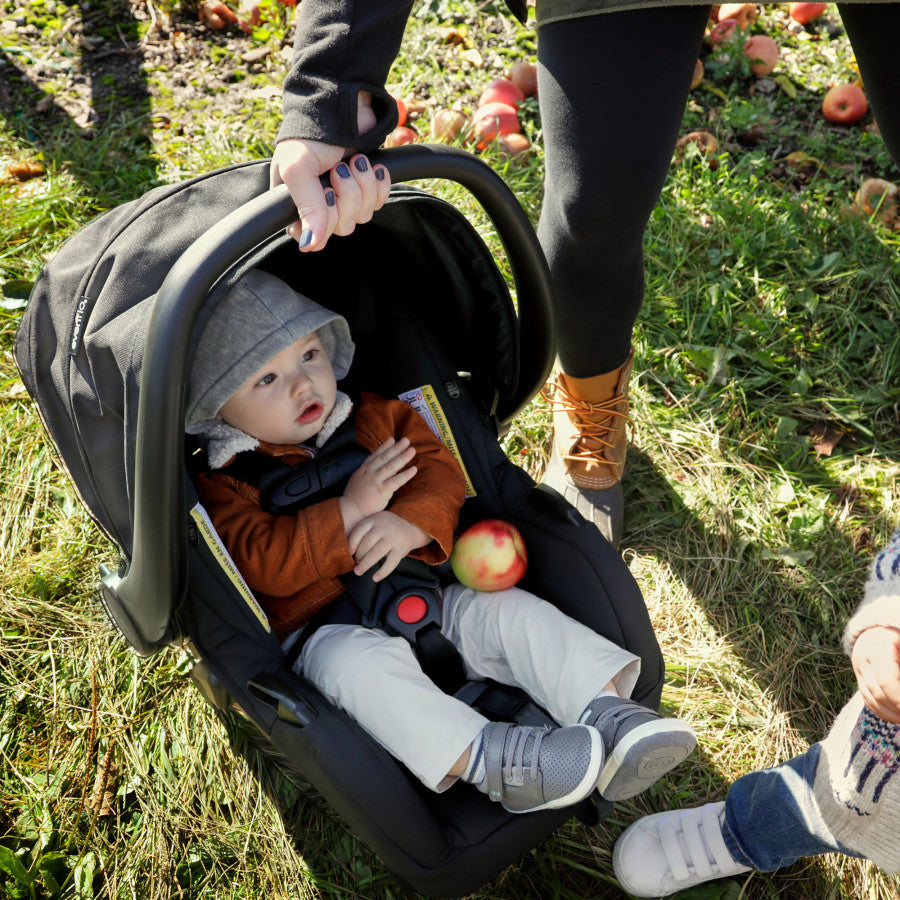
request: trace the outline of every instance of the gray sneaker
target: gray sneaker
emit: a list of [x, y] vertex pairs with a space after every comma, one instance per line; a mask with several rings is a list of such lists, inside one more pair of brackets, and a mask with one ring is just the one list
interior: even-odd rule
[[600, 735], [594, 728], [580, 725], [552, 729], [490, 722], [483, 731], [483, 747], [485, 771], [485, 786], [489, 797], [513, 813], [555, 808], [574, 804], [591, 794], [596, 785], [604, 755]]
[[613, 801], [625, 800], [645, 790], [689, 755], [696, 746], [696, 737], [692, 728], [683, 720], [665, 717], [633, 701], [613, 696], [606, 696], [594, 700], [588, 707], [590, 713], [585, 719], [585, 723], [597, 729], [602, 737], [605, 754], [605, 760], [596, 788], [605, 799]]

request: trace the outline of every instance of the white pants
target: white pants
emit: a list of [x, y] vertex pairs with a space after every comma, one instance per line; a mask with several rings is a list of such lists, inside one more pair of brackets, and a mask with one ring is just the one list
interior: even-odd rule
[[[470, 679], [488, 678], [522, 689], [562, 725], [575, 724], [587, 706], [611, 680], [622, 697], [630, 696], [640, 671], [640, 659], [567, 616], [551, 604], [517, 588], [491, 593], [478, 592], [455, 583], [445, 590], [442, 631], [458, 650]], [[312, 682], [329, 700], [352, 716], [370, 735], [433, 790], [444, 790], [454, 782], [447, 774], [488, 722], [466, 704], [442, 692], [423, 672], [409, 643], [403, 637], [392, 637], [380, 630], [351, 625], [326, 625], [319, 628], [307, 642], [294, 667]]]

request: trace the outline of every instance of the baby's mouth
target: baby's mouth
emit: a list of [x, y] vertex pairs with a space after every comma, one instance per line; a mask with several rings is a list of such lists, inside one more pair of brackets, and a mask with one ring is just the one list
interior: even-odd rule
[[297, 418], [297, 422], [304, 424], [308, 424], [315, 421], [321, 416], [323, 408], [321, 403], [315, 402], [304, 407], [300, 414]]

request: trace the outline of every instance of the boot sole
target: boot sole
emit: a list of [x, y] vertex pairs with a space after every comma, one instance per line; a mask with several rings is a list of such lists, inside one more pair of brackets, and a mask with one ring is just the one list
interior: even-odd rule
[[682, 762], [696, 748], [696, 736], [688, 724], [679, 720], [661, 719], [645, 723], [626, 734], [615, 747], [602, 770], [596, 787], [603, 798], [614, 802], [628, 799], [644, 791], [669, 771]]

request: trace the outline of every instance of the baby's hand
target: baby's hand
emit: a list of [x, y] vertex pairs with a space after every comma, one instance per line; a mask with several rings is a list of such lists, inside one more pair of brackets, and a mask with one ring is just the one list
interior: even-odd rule
[[349, 548], [357, 564], [354, 570], [355, 574], [362, 575], [380, 561], [385, 560], [372, 578], [377, 582], [388, 576], [411, 551], [426, 546], [433, 539], [419, 527], [387, 510], [368, 517], [358, 524], [349, 535]]
[[406, 467], [415, 456], [416, 451], [410, 444], [408, 438], [403, 437], [398, 441], [390, 438], [374, 451], [350, 477], [342, 498], [350, 504], [350, 509], [344, 511], [348, 534], [359, 521], [385, 509], [396, 491], [414, 477], [417, 471], [415, 466]]
[[851, 659], [860, 691], [867, 706], [873, 713], [888, 721], [900, 724], [900, 631], [891, 627], [876, 626], [865, 629], [857, 638], [852, 649]]

